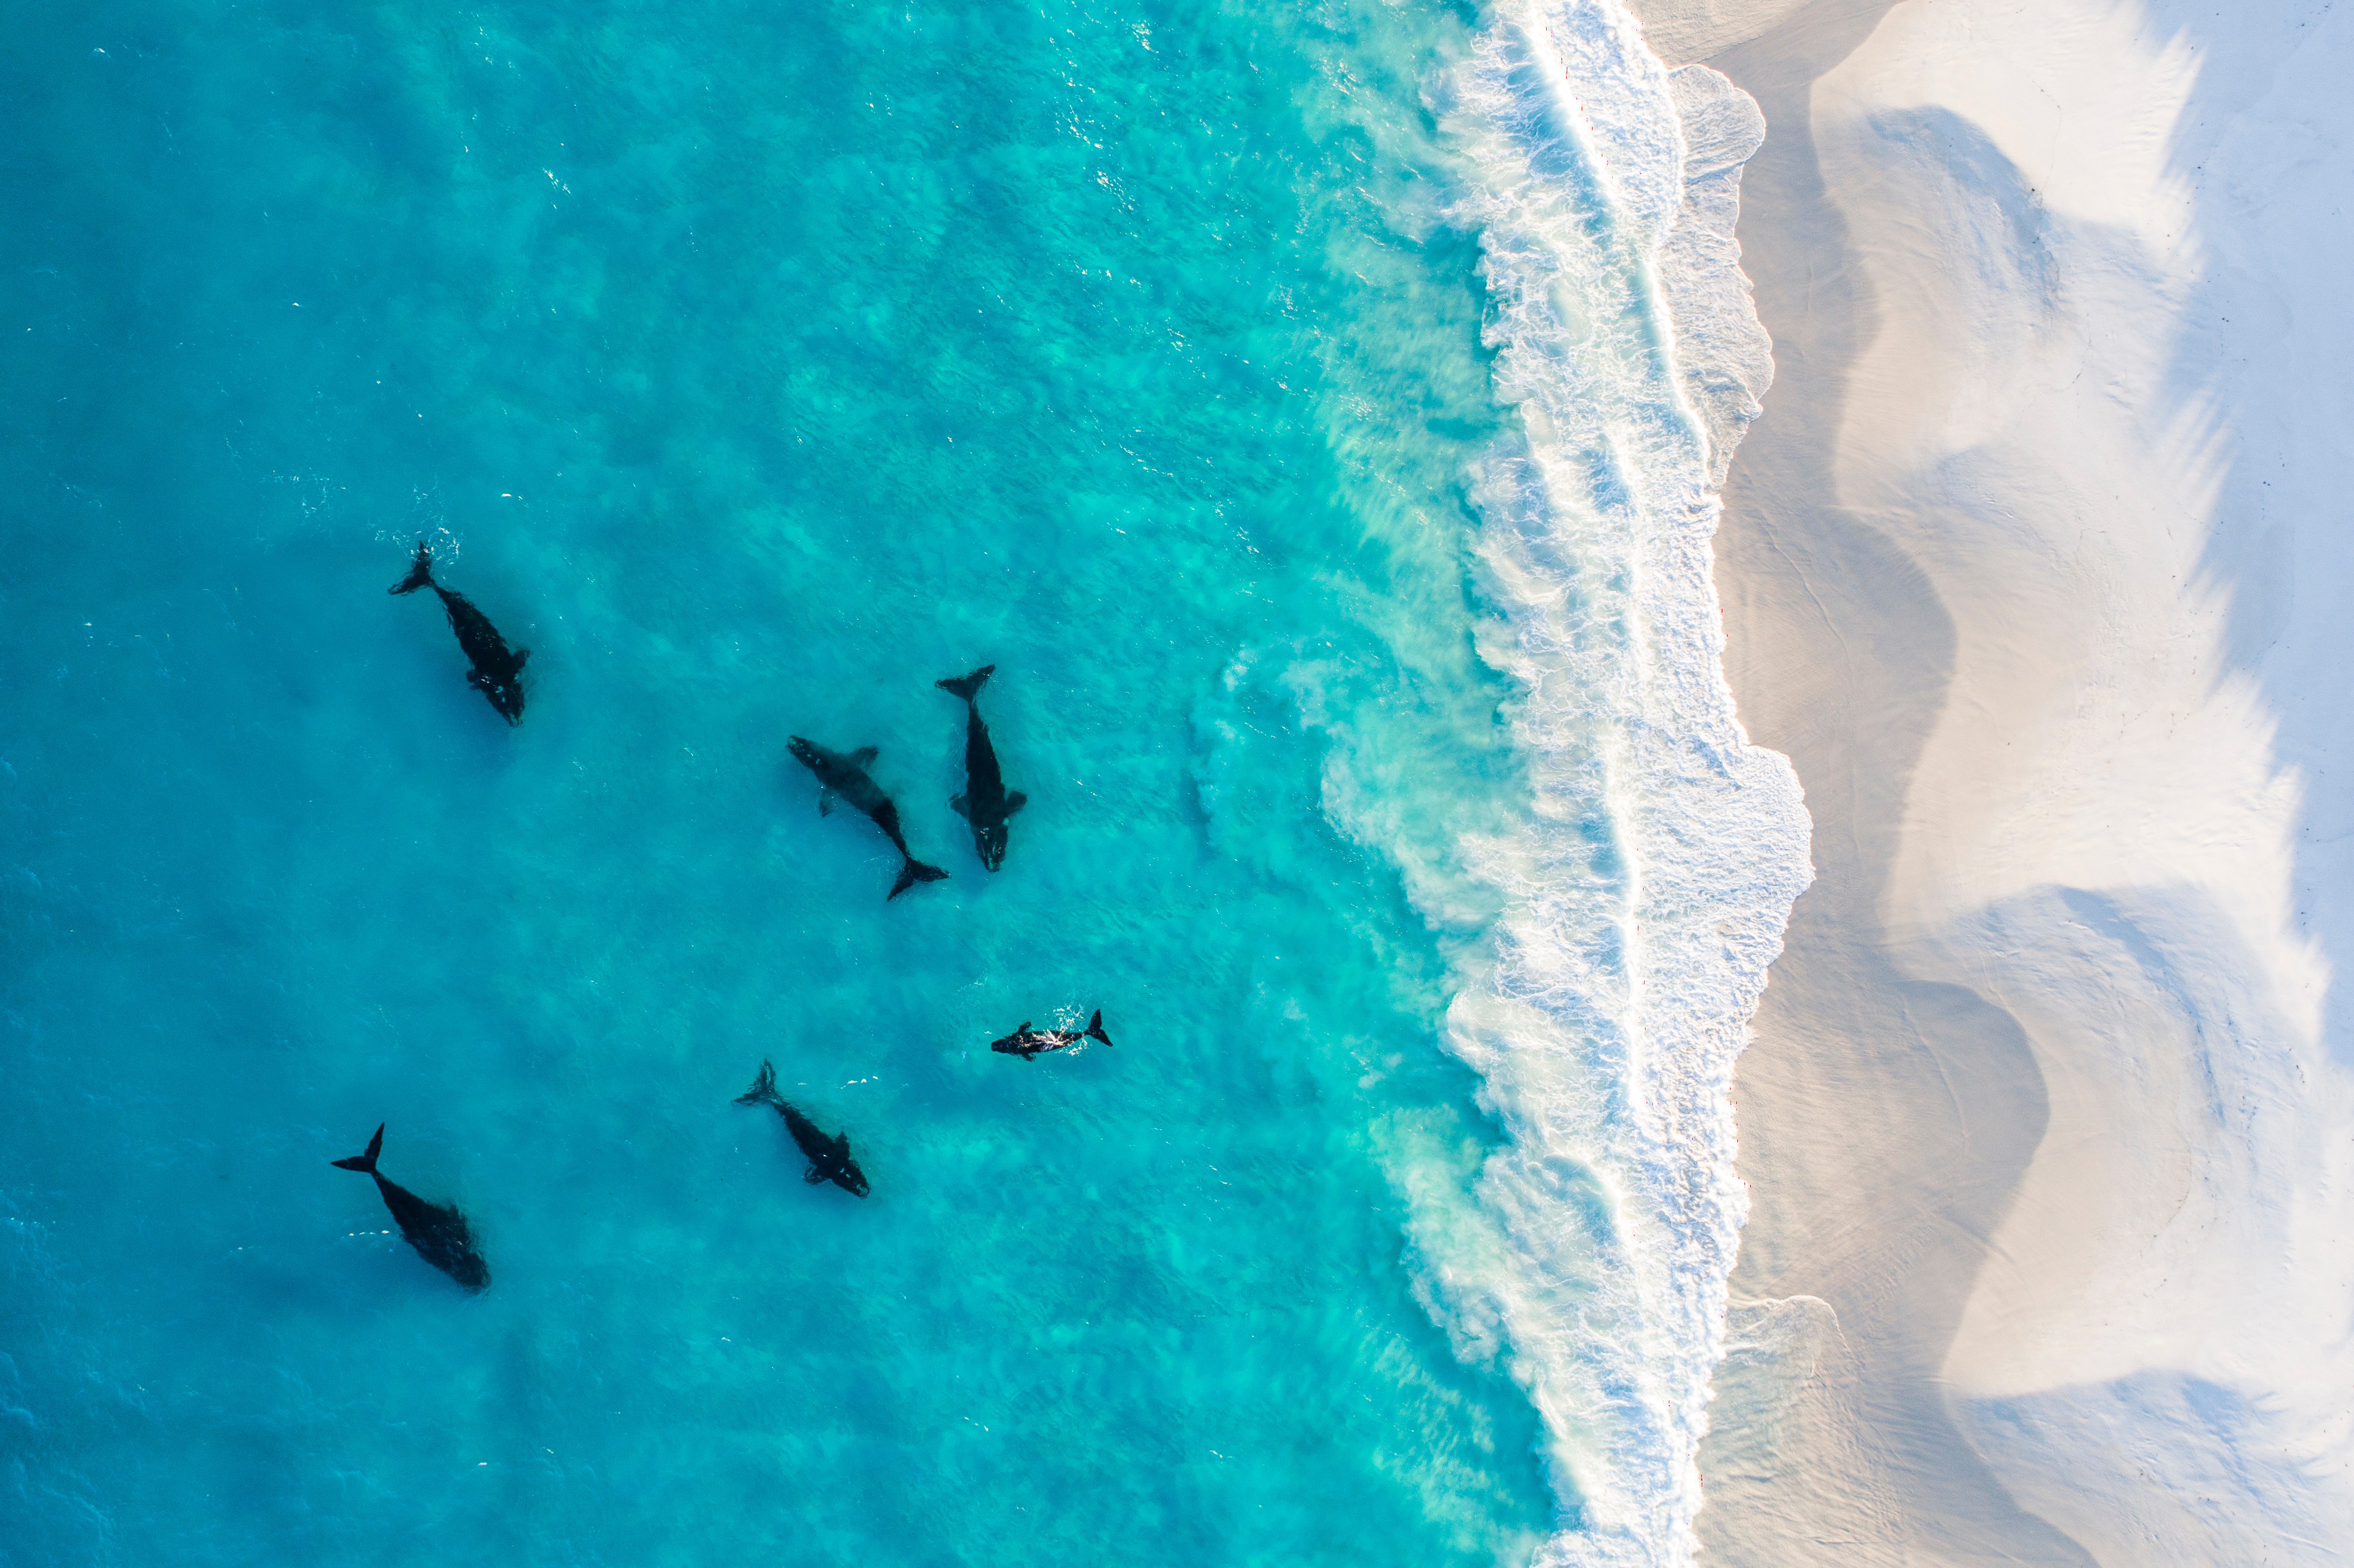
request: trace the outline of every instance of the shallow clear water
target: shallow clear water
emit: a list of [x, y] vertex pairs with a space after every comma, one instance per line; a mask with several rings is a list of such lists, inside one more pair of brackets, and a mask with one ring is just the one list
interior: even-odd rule
[[[1458, 952], [1492, 909], [1408, 902], [1395, 859], [1485, 824], [1525, 787], [1475, 634], [1464, 476], [1493, 431], [1472, 240], [1413, 224], [1417, 71], [1459, 41], [1450, 14], [1187, 4], [373, 6], [135, 3], [22, 16], [0, 71], [6, 556], [0, 562], [5, 1094], [0, 1112], [0, 1563], [1473, 1563], [1519, 1555], [1556, 1520], [1530, 1401], [1492, 1362], [1465, 1364], [1417, 1297], [1401, 1195], [1465, 1192], [1494, 1135], [1437, 1036]], [[532, 652], [526, 720], [510, 732], [477, 694], [431, 599], [386, 597], [420, 533], [442, 546], [445, 578]], [[855, 814], [822, 818], [788, 734], [876, 747], [916, 851], [952, 877], [885, 904], [895, 857]], [[400, 1244], [367, 1181], [330, 1168], [383, 1120], [388, 1176], [472, 1215], [496, 1283], [469, 1298]], [[993, 661], [982, 707], [1025, 810], [992, 877], [946, 803], [961, 787], [962, 708], [932, 682]], [[852, 1138], [874, 1195], [809, 1187], [774, 1116], [730, 1105], [765, 1055], [798, 1104]], [[1025, 1065], [986, 1050], [993, 1034], [1100, 1007], [1117, 1042]]]

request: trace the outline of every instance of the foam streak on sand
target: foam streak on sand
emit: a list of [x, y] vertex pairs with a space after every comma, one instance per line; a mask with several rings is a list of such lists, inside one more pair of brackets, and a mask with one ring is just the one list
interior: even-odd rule
[[1487, 1100], [1511, 1138], [1482, 1173], [1480, 1198], [1504, 1222], [1478, 1257], [1427, 1232], [1418, 1236], [1456, 1320], [1495, 1323], [1543, 1416], [1568, 1519], [1545, 1562], [1651, 1564], [1689, 1559], [1709, 1376], [1722, 1351], [1725, 1280], [1745, 1202], [1734, 1174], [1729, 1074], [1793, 900], [1809, 877], [1805, 813], [1787, 761], [1746, 744], [1723, 679], [1709, 544], [1720, 509], [1713, 484], [1770, 369], [1729, 237], [1738, 166], [1763, 131], [1753, 104], [1712, 71], [1670, 74], [1645, 48], [1631, 18], [1611, 0], [1500, 6], [1472, 53], [1442, 85], [1441, 121], [1470, 155], [1458, 218], [1482, 236], [1499, 397], [1521, 408], [1522, 432], [1495, 451], [1479, 489], [1486, 568], [1510, 622], [1483, 652], [1522, 687], [1515, 725], [1536, 785], [1528, 836], [1483, 867], [1509, 894], [1491, 980], [1459, 995], [1449, 1017], [1452, 1047], [1485, 1075]]

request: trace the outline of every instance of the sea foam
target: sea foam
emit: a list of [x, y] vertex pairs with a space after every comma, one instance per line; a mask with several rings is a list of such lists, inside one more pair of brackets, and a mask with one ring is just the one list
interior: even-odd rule
[[1506, 616], [1481, 651], [1520, 687], [1512, 719], [1533, 788], [1523, 832], [1464, 847], [1505, 900], [1488, 955], [1449, 1009], [1448, 1045], [1484, 1076], [1483, 1101], [1507, 1133], [1475, 1187], [1486, 1224], [1420, 1220], [1415, 1238], [1440, 1314], [1469, 1349], [1499, 1345], [1542, 1413], [1564, 1517], [1538, 1559], [1546, 1563], [1666, 1563], [1690, 1561], [1712, 1372], [1723, 1354], [1726, 1282], [1747, 1200], [1735, 1173], [1730, 1075], [1794, 899], [1810, 881], [1808, 820], [1787, 760], [1746, 743], [1722, 670], [1723, 631], [1711, 572], [1719, 482], [1772, 369], [1732, 236], [1740, 167], [1764, 132], [1755, 103], [1705, 67], [1669, 72], [1617, 0], [1533, 0], [1492, 10], [1469, 53], [1433, 82], [1434, 109], [1464, 156], [1455, 221], [1481, 236], [1497, 397], [1520, 410], [1520, 429], [1493, 448], [1475, 485], [1485, 580]]

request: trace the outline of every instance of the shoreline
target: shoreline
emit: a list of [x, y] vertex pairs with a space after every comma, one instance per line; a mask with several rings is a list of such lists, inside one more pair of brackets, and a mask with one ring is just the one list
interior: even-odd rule
[[[1744, 175], [1738, 240], [1775, 355], [1775, 385], [1732, 466], [1715, 550], [1730, 682], [1751, 741], [1789, 756], [1808, 793], [1817, 881], [1797, 905], [1734, 1077], [1741, 1173], [1751, 1191], [1707, 1442], [1698, 1534], [1709, 1563], [1788, 1565], [2340, 1562], [2354, 1516], [2343, 1396], [2354, 1384], [2342, 1324], [2354, 1302], [2354, 1178], [2328, 1135], [2354, 1124], [2354, 1093], [2330, 972], [2354, 970], [2347, 833], [2354, 791], [2328, 778], [2339, 704], [2317, 673], [2349, 656], [2327, 608], [2353, 586], [2321, 432], [2354, 415], [2335, 352], [2349, 335], [2318, 256], [2350, 226], [2304, 196], [2295, 152], [2354, 130], [2323, 87], [2354, 59], [2354, 33], [2285, 16], [2236, 29], [2164, 7], [2063, 3], [2031, 15], [1966, 0], [1631, 0], [1663, 60], [1715, 68], [1759, 101], [1767, 138]], [[2276, 374], [2290, 322], [2322, 325], [2304, 381]]]
[[1755, 38], [1705, 58], [1760, 102], [1768, 134], [1744, 172], [1739, 236], [1760, 319], [1774, 338], [1775, 384], [1732, 464], [1715, 549], [1729, 681], [1751, 740], [1791, 757], [1812, 815], [1816, 882], [1796, 905], [1734, 1080], [1742, 1171], [1753, 1202], [1733, 1279], [1728, 1361], [1701, 1462], [1707, 1498], [1697, 1524], [1707, 1560], [1766, 1568], [1814, 1561], [1898, 1559], [1934, 1517], [1958, 1560], [2080, 1561], [2046, 1524], [2019, 1510], [1947, 1414], [1938, 1372], [1994, 1223], [2022, 1175], [2044, 1121], [2042, 1082], [2015, 1030], [1956, 988], [1923, 990], [1890, 961], [1876, 902], [1893, 867], [1905, 794], [1951, 665], [1952, 628], [1928, 583], [1871, 524], [1834, 503], [1836, 446], [1854, 360], [1875, 329], [1875, 302], [1819, 172], [1806, 111], [1812, 82], [1852, 50], [1888, 5], [1808, 5]]

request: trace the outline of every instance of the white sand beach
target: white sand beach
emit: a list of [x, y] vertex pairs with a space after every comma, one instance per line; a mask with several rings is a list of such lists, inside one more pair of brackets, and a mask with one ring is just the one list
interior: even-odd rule
[[1704, 1471], [1703, 1560], [1733, 1563], [2319, 1564], [2354, 1560], [2354, 531], [2338, 468], [2354, 407], [2354, 307], [2348, 304], [2354, 16], [2276, 1], [2223, 12], [2161, 0], [1636, 0], [1653, 48], [1671, 64], [1704, 59], [1758, 99], [1768, 135], [1745, 174], [1738, 236], [1776, 365], [1763, 414], [1733, 463], [1717, 555], [1732, 682], [1751, 738], [1791, 756], [1807, 792], [1819, 880], [1798, 904], [1736, 1076], [1743, 1173], [1752, 1195]]

